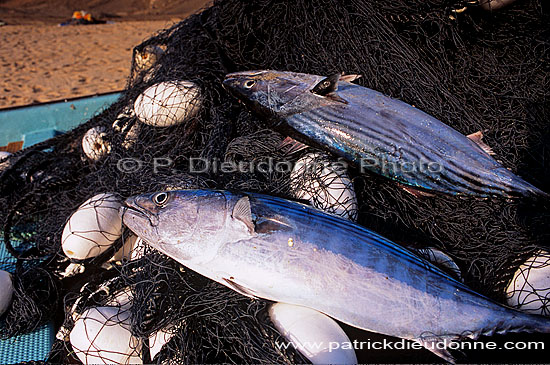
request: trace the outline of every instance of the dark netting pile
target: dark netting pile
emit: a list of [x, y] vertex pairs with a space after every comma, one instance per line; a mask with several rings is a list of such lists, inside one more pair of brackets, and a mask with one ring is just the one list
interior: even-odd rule
[[[112, 244], [97, 248], [93, 258], [74, 256], [70, 261], [61, 246], [65, 224], [80, 205], [100, 193], [116, 201], [138, 193], [181, 188], [212, 188], [259, 192], [291, 199], [318, 200], [317, 205], [337, 200], [335, 211], [411, 249], [433, 247], [449, 255], [458, 265], [466, 285], [504, 304], [505, 290], [515, 271], [527, 258], [550, 244], [550, 212], [547, 200], [479, 198], [441, 196], [417, 198], [390, 181], [371, 174], [361, 174], [352, 167], [336, 176], [345, 191], [352, 182], [355, 194], [328, 196], [321, 183], [293, 176], [295, 172], [253, 168], [243, 171], [221, 171], [222, 162], [256, 166], [286, 159], [292, 162], [319, 159], [325, 167], [338, 160], [325, 152], [309, 149], [289, 152], [280, 146], [285, 137], [267, 128], [265, 123], [233, 98], [220, 86], [225, 74], [241, 70], [270, 69], [328, 75], [340, 72], [363, 75], [355, 83], [383, 92], [417, 107], [467, 135], [480, 130], [502, 164], [543, 191], [550, 192], [550, 11], [544, 1], [522, 0], [492, 13], [481, 9], [475, 2], [438, 0], [352, 1], [217, 1], [210, 7], [136, 46], [129, 84], [118, 101], [74, 130], [16, 153], [0, 166], [0, 213], [6, 247], [18, 259], [13, 303], [0, 324], [0, 335], [4, 338], [30, 331], [50, 319], [60, 328], [49, 362], [75, 362], [78, 350], [68, 340], [75, 323], [92, 328], [98, 317], [124, 325], [134, 337], [132, 359], [161, 363], [303, 363], [308, 361], [297, 350], [277, 348], [276, 342], [284, 341], [268, 318], [266, 301], [250, 299], [190, 271], [139, 241], [125, 228], [113, 235], [109, 228], [99, 227], [96, 233]], [[361, 362], [440, 361], [426, 351], [408, 356], [380, 351], [356, 353]], [[140, 121], [156, 109], [160, 94], [164, 107], [187, 102], [185, 110], [170, 109], [174, 115]], [[155, 356], [149, 355], [161, 330], [169, 340]], [[352, 338], [369, 336], [364, 332], [345, 327]], [[488, 360], [471, 353], [463, 361]], [[186, 121], [172, 126], [165, 124], [172, 118]], [[328, 174], [322, 169], [311, 173], [319, 178]], [[104, 314], [96, 307], [111, 306]], [[196, 162], [200, 158], [209, 162], [210, 166]], [[115, 303], [121, 312], [111, 312]]]

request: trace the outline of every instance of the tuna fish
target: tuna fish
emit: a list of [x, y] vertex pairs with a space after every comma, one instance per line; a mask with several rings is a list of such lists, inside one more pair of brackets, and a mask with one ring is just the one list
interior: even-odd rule
[[361, 168], [401, 183], [410, 188], [453, 195], [468, 195], [481, 197], [498, 196], [510, 197], [548, 195], [509, 171], [490, 156], [491, 150], [480, 142], [480, 133], [473, 133], [471, 139], [419, 109], [370, 89], [348, 82], [354, 79], [354, 75], [342, 76], [338, 74], [328, 77], [300, 73], [273, 71], [235, 72], [227, 75], [222, 85], [238, 98], [269, 121], [272, 127], [303, 143], [327, 150], [352, 162]]
[[180, 190], [141, 195], [127, 199], [121, 213], [124, 223], [153, 247], [193, 270], [246, 296], [308, 307], [355, 327], [418, 342], [450, 362], [453, 358], [443, 345], [468, 337], [475, 338], [480, 335], [521, 331], [550, 333], [550, 320], [541, 316], [523, 313], [501, 305], [475, 292], [426, 261], [387, 239], [353, 222], [299, 203], [259, 194], [209, 190]]

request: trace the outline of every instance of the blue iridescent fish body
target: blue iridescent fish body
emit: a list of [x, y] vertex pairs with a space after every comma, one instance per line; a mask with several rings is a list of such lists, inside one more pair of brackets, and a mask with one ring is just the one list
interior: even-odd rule
[[289, 72], [271, 71], [252, 71], [228, 74], [223, 85], [237, 97], [269, 120], [274, 128], [306, 144], [325, 149], [354, 163], [361, 168], [414, 188], [453, 195], [467, 195], [483, 197], [496, 196], [508, 197], [538, 195], [548, 195], [504, 167], [478, 145], [461, 133], [426, 113], [408, 104], [373, 90], [334, 77], [328, 78], [321, 76]]

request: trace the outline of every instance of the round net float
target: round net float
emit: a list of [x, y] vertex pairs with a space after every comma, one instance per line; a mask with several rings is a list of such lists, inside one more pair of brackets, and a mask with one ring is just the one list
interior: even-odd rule
[[321, 313], [310, 308], [282, 303], [274, 303], [269, 309], [269, 316], [275, 327], [287, 340], [314, 364], [356, 364], [357, 360], [355, 352], [348, 337], [339, 325], [331, 318]]
[[66, 256], [72, 259], [85, 259], [99, 255], [107, 249], [121, 236], [122, 230], [122, 222], [118, 212], [121, 205], [120, 201], [114, 194], [108, 193], [103, 193], [94, 196], [82, 204], [71, 216], [66, 224], [62, 234], [62, 247]]
[[137, 73], [151, 69], [157, 62], [164, 52], [164, 50], [158, 46], [153, 45], [149, 45], [140, 50], [136, 49], [134, 57], [134, 62], [135, 70]]
[[150, 87], [137, 97], [134, 103], [134, 110], [136, 115], [141, 122], [156, 127], [167, 127], [182, 123], [188, 120], [196, 115], [200, 108], [200, 91], [198, 86], [194, 83], [187, 81], [178, 81], [177, 80], [158, 83]]
[[9, 157], [11, 154], [10, 152], [2, 151], [0, 151], [0, 162], [1, 162], [5, 159]]
[[445, 253], [438, 249], [431, 247], [426, 248], [418, 249], [413, 249], [418, 255], [442, 269], [449, 273], [457, 279], [463, 281], [462, 275], [460, 269], [453, 259]]
[[291, 178], [290, 183], [294, 198], [308, 200], [312, 206], [330, 213], [336, 214], [342, 217], [355, 221], [358, 214], [358, 204], [352, 181], [350, 179], [346, 171], [346, 167], [342, 164], [331, 160], [327, 154], [315, 152], [317, 153], [308, 153], [301, 157], [296, 163], [291, 173]]
[[99, 160], [111, 152], [111, 146], [106, 137], [107, 135], [105, 127], [95, 127], [88, 130], [82, 139], [82, 148], [85, 154], [90, 160], [95, 161]]
[[513, 307], [526, 312], [550, 316], [550, 253], [544, 250], [540, 250], [522, 264], [515, 273], [506, 290], [507, 298], [507, 304]]
[[129, 129], [127, 132], [123, 142], [122, 141], [122, 146], [126, 149], [128, 149], [138, 142], [139, 137], [139, 133], [141, 129], [140, 127], [141, 127], [138, 123], [134, 123]]
[[128, 149], [134, 145], [138, 141], [139, 133], [141, 129], [139, 123], [132, 123], [131, 119], [135, 116], [133, 108], [125, 107], [121, 113], [120, 112], [112, 125], [113, 130], [118, 133], [125, 134], [124, 141], [123, 139], [122, 146], [126, 149]]
[[0, 172], [7, 167], [8, 167], [8, 163], [7, 160], [11, 154], [11, 153], [4, 151], [0, 151]]
[[12, 299], [14, 290], [11, 274], [3, 270], [0, 270], [0, 317], [6, 312], [11, 304]]
[[142, 364], [143, 362], [140, 357], [141, 345], [141, 341], [130, 333], [130, 311], [116, 306], [109, 307], [105, 306], [103, 307], [95, 307], [85, 310], [76, 322], [70, 334], [70, 342], [73, 349], [78, 358], [85, 364]]

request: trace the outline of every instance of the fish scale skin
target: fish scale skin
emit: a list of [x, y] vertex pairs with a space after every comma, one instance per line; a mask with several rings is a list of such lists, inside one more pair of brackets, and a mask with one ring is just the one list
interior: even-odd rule
[[[254, 276], [267, 278], [274, 288], [279, 281], [291, 282], [293, 286], [258, 293], [260, 297], [314, 308], [350, 325], [372, 331], [408, 339], [417, 339], [425, 335], [453, 337], [472, 332], [486, 332], [503, 326], [513, 328], [528, 327], [538, 320], [545, 323], [546, 332], [550, 329], [547, 319], [529, 316], [502, 306], [478, 294], [425, 261], [373, 232], [339, 218], [296, 204], [269, 197], [247, 194], [252, 197], [252, 212], [268, 208], [273, 216], [283, 215], [296, 226], [294, 232], [277, 232], [267, 235], [224, 245], [220, 251], [220, 262], [235, 257], [250, 257], [249, 249], [252, 243], [261, 253], [254, 261], [234, 263], [239, 270], [235, 277], [245, 276], [254, 267], [269, 267], [269, 273], [258, 270]], [[288, 246], [289, 235], [293, 238], [293, 247]], [[241, 283], [252, 285], [242, 278]]]
[[[302, 113], [287, 116], [286, 120], [290, 126], [318, 144], [328, 148], [333, 152], [360, 165], [362, 159], [374, 159], [381, 162], [379, 166], [367, 167], [371, 171], [408, 185], [450, 194], [468, 194], [481, 196], [500, 195], [508, 196], [515, 193], [525, 196], [538, 190], [503, 167], [468, 138], [425, 113], [401, 101], [387, 97], [375, 91], [345, 82], [339, 82], [338, 93], [348, 104], [322, 106]], [[434, 163], [442, 167], [441, 174], [433, 173], [428, 169], [421, 170], [421, 161], [425, 163]], [[417, 167], [410, 172], [404, 172], [398, 167], [412, 162]], [[392, 169], [392, 163], [399, 168]], [[379, 168], [385, 164], [389, 168]]]
[[[344, 81], [338, 81], [336, 91], [325, 96], [315, 95], [311, 91], [323, 77], [315, 75], [267, 70], [260, 72], [240, 72], [227, 75], [224, 85], [228, 90], [269, 121], [274, 128], [304, 143], [330, 151], [369, 171], [409, 186], [451, 195], [468, 195], [482, 197], [499, 196], [508, 197], [548, 195], [505, 168], [467, 137], [428, 114], [401, 101], [364, 87]], [[243, 80], [255, 80], [257, 85], [249, 89], [242, 88]]]
[[[527, 314], [502, 306], [476, 293], [429, 263], [396, 244], [357, 224], [299, 203], [252, 193], [211, 192], [215, 199], [209, 199], [206, 190], [194, 191], [173, 191], [174, 206], [154, 214], [155, 220], [129, 210], [123, 216], [124, 223], [153, 246], [191, 269], [224, 285], [234, 288], [227, 283], [228, 278], [242, 288], [247, 288], [247, 294], [274, 301], [304, 306], [315, 309], [352, 326], [375, 332], [412, 340], [421, 340], [426, 337], [449, 338], [501, 331], [524, 331], [550, 332], [550, 320], [544, 317]], [[250, 233], [243, 224], [230, 214], [238, 201], [246, 195], [249, 199], [253, 218], [257, 223], [263, 219], [273, 219], [283, 223], [282, 228], [263, 233]], [[200, 211], [199, 219], [207, 228], [196, 227], [194, 219], [188, 235], [185, 226], [186, 215]], [[181, 206], [195, 200], [198, 209]], [[197, 199], [183, 199], [184, 203], [179, 203], [179, 197], [197, 197]], [[139, 206], [131, 201], [127, 205], [139, 210]], [[149, 228], [150, 222], [159, 222], [156, 226]]]

